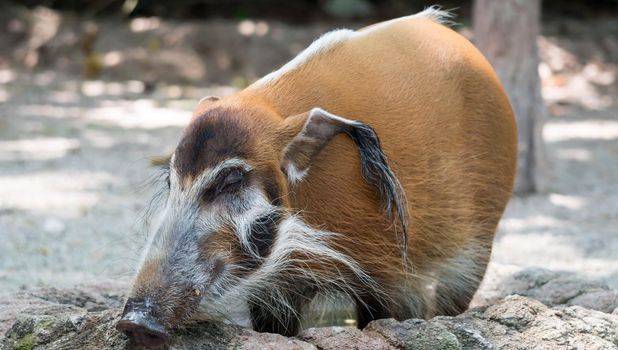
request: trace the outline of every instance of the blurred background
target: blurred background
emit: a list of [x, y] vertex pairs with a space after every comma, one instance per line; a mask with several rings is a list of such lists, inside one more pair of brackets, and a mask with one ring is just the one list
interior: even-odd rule
[[[142, 216], [152, 194], [147, 181], [154, 173], [148, 158], [172, 151], [198, 100], [205, 95], [229, 95], [283, 64], [325, 31], [340, 27], [359, 28], [370, 23], [417, 12], [436, 3], [427, 1], [313, 0], [290, 1], [280, 0], [45, 0], [1, 1], [0, 6], [0, 293], [49, 285], [61, 287], [112, 279], [126, 281], [131, 277], [144, 236]], [[520, 123], [520, 173], [516, 193], [499, 228], [486, 284], [496, 283], [501, 277], [528, 266], [575, 272], [608, 281], [613, 288], [618, 288], [618, 15], [618, 0], [583, 1], [478, 0], [473, 1], [443, 1], [436, 4], [457, 14], [453, 28], [472, 40], [493, 62], [511, 98]]]

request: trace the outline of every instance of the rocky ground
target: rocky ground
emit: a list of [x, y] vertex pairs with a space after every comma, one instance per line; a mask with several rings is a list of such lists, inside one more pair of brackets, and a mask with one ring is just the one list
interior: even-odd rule
[[[148, 181], [154, 173], [147, 158], [171, 151], [197, 100], [204, 95], [225, 95], [270, 70], [301, 49], [320, 32], [338, 25], [322, 23], [308, 29], [258, 21], [195, 23], [177, 23], [155, 19], [94, 23], [98, 30], [94, 52], [84, 52], [81, 43], [90, 25], [41, 8], [29, 14], [14, 10], [1, 12], [0, 52], [0, 293], [22, 293], [5, 295], [0, 302], [0, 334], [8, 331], [3, 348], [62, 347], [72, 342], [96, 349], [101, 344], [122, 348], [126, 341], [112, 330], [123, 288], [131, 275], [144, 235], [142, 216], [151, 194]], [[562, 346], [566, 348], [610, 348], [618, 343], [608, 330], [617, 325], [613, 311], [618, 283], [618, 133], [618, 65], [618, 21], [610, 18], [587, 24], [571, 20], [547, 25], [539, 42], [543, 61], [540, 67], [548, 113], [544, 134], [546, 149], [546, 187], [539, 194], [512, 198], [499, 228], [488, 273], [473, 305], [482, 307], [455, 318], [438, 318], [430, 321], [378, 322], [362, 333], [345, 328], [308, 329], [300, 339], [290, 340], [289, 346], [328, 348], [320, 339], [334, 339], [332, 344], [354, 338], [375, 337], [377, 346], [416, 346], [418, 340], [404, 340], [440, 331], [447, 346], [511, 348], [521, 342], [523, 348]], [[237, 340], [275, 342], [288, 340], [221, 325], [202, 325], [231, 348]], [[196, 338], [197, 331], [180, 336], [179, 348], [216, 338]], [[531, 265], [549, 269], [536, 275], [527, 272]], [[84, 282], [97, 288], [62, 289]], [[513, 292], [525, 296], [504, 299]], [[584, 276], [591, 281], [581, 282], [577, 276]], [[557, 280], [562, 291], [556, 294]], [[102, 280], [114, 280], [102, 286]]]
[[[330, 350], [347, 349], [440, 349], [444, 350], [459, 349], [618, 349], [618, 291], [609, 289], [604, 283], [587, 280], [568, 273], [557, 273], [540, 269], [526, 269], [514, 275], [500, 287], [500, 298], [486, 306], [472, 309], [456, 317], [436, 317], [428, 321], [413, 319], [400, 322], [390, 319], [374, 321], [362, 331], [352, 327], [326, 327], [306, 329], [296, 337], [288, 338], [273, 334], [259, 333], [245, 328], [217, 323], [201, 323], [174, 334], [173, 349], [310, 349]], [[115, 331], [114, 326], [119, 319], [124, 291], [118, 284], [101, 284], [62, 290], [50, 288], [18, 293], [0, 299], [0, 332], [6, 332], [6, 338], [0, 341], [0, 350], [58, 349], [125, 349], [130, 347], [125, 336]]]

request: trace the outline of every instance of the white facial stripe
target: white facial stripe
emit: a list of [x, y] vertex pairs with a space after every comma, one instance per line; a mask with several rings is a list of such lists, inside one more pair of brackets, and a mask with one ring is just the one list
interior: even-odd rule
[[[343, 293], [351, 297], [358, 297], [360, 293], [370, 291], [376, 295], [386, 299], [385, 295], [378, 283], [365, 273], [361, 266], [336, 246], [333, 240], [339, 234], [327, 231], [313, 229], [296, 216], [291, 216], [281, 222], [277, 236], [269, 256], [264, 259], [261, 267], [246, 278], [235, 278], [230, 272], [217, 287], [224, 297], [216, 300], [204, 300], [208, 307], [224, 313], [230, 303], [237, 305], [240, 300], [264, 300], [264, 305], [276, 305], [287, 310], [270, 310], [276, 315], [281, 311], [296, 311], [287, 298], [290, 293], [299, 292], [288, 289], [296, 287], [288, 284], [290, 280], [311, 284], [321, 295], [334, 296]], [[317, 261], [319, 268], [311, 269]], [[229, 270], [243, 268], [231, 266]], [[272, 298], [276, 298], [276, 302], [272, 304]], [[332, 268], [339, 265], [344, 268]]]
[[191, 225], [193, 220], [197, 226], [203, 231], [211, 232], [219, 228], [223, 221], [219, 215], [200, 215], [196, 216], [197, 211], [195, 208], [203, 187], [210, 186], [220, 172], [229, 167], [241, 167], [247, 171], [251, 170], [251, 166], [242, 160], [237, 158], [228, 159], [220, 163], [216, 166], [200, 175], [190, 188], [184, 191], [180, 191], [180, 180], [174, 164], [175, 155], [172, 155], [169, 174], [170, 183], [172, 184], [168, 199], [153, 222], [145, 245], [142, 252], [139, 263], [139, 267], [143, 266], [147, 259], [154, 259], [165, 254], [171, 248], [165, 245], [167, 235], [177, 230], [178, 226]]
[[237, 233], [240, 243], [253, 257], [260, 258], [259, 254], [250, 243], [251, 235], [251, 226], [257, 219], [266, 215], [276, 210], [276, 207], [270, 204], [269, 200], [264, 196], [262, 192], [254, 188], [247, 197], [245, 206], [249, 207], [249, 209], [240, 214], [233, 217], [231, 219], [234, 224], [236, 233]]
[[390, 25], [396, 22], [409, 20], [417, 18], [421, 19], [426, 18], [442, 24], [449, 24], [453, 14], [447, 11], [443, 11], [437, 6], [431, 6], [423, 11], [413, 15], [397, 18], [379, 23], [365, 30], [360, 31], [356, 31], [348, 29], [340, 29], [331, 31], [326, 33], [316, 40], [304, 50], [290, 61], [277, 70], [272, 72], [258, 80], [253, 85], [257, 87], [269, 84], [277, 80], [287, 73], [297, 69], [316, 57], [328, 51], [332, 48], [355, 37], [362, 36]]
[[[266, 215], [276, 209], [258, 188], [247, 188], [242, 190], [243, 194], [239, 196], [237, 206], [240, 211], [231, 213], [215, 210], [203, 212], [193, 218], [186, 219], [196, 221], [196, 231], [203, 233], [215, 231], [225, 224], [232, 224], [237, 235], [240, 243], [250, 254], [257, 258], [259, 254], [251, 244], [251, 228], [256, 219]], [[188, 207], [196, 205], [195, 201], [206, 187], [211, 186], [213, 182], [221, 171], [230, 167], [242, 167], [245, 171], [249, 171], [253, 168], [241, 159], [233, 158], [222, 162], [210, 170], [206, 171], [195, 180], [190, 188], [184, 191], [173, 191], [166, 207], [164, 215], [182, 216], [192, 211]], [[177, 172], [173, 171], [170, 175], [171, 181], [179, 182]], [[156, 236], [156, 232], [151, 237], [150, 241]], [[161, 231], [170, 231], [170, 227]], [[150, 243], [150, 250], [155, 247]], [[175, 190], [180, 186], [173, 186]]]

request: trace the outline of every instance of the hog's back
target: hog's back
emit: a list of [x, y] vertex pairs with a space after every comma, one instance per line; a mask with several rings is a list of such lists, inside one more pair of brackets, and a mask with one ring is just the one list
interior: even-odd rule
[[[443, 258], [477, 238], [490, 242], [499, 219], [511, 194], [516, 164], [516, 128], [512, 111], [507, 98], [494, 72], [486, 60], [468, 40], [455, 32], [429, 19], [397, 20], [363, 29], [360, 33], [309, 60], [306, 64], [281, 76], [278, 80], [260, 88], [259, 93], [273, 104], [281, 115], [294, 115], [318, 107], [346, 118], [363, 121], [375, 128], [390, 163], [406, 192], [410, 217], [409, 254], [416, 266]], [[346, 135], [339, 135], [326, 146], [311, 166], [307, 179], [292, 189], [291, 199], [295, 207], [310, 224], [343, 234], [347, 239], [341, 242], [361, 258], [367, 254], [382, 254], [385, 260], [398, 258], [396, 249], [389, 248], [397, 239], [396, 227], [382, 214], [378, 194], [361, 179], [358, 149]]]

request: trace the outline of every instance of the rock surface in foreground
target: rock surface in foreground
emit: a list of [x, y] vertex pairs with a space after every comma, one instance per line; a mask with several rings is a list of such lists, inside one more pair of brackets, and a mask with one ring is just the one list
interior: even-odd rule
[[[308, 349], [339, 350], [344, 348], [369, 349], [534, 349], [542, 348], [553, 349], [618, 349], [618, 316], [587, 309], [578, 306], [550, 308], [530, 298], [519, 296], [510, 296], [493, 305], [471, 310], [457, 317], [436, 317], [428, 321], [412, 319], [401, 322], [390, 319], [374, 321], [363, 331], [350, 327], [331, 327], [307, 329], [296, 338], [286, 338], [275, 334], [258, 333], [248, 329], [216, 323], [204, 323], [177, 334], [174, 349]], [[51, 315], [21, 315], [8, 332], [0, 347], [6, 349], [121, 349], [130, 348], [125, 337], [115, 331], [114, 326], [119, 317], [119, 309], [90, 312], [69, 308], [68, 312], [62, 312]]]
[[[551, 307], [529, 297], [514, 295], [502, 298], [489, 305], [470, 310], [456, 317], [436, 317], [428, 321], [413, 319], [400, 322], [390, 319], [374, 321], [363, 331], [349, 327], [309, 328], [293, 339], [278, 335], [255, 332], [249, 329], [217, 323], [203, 323], [176, 334], [174, 348], [179, 349], [305, 349], [338, 350], [351, 348], [358, 349], [601, 349], [618, 349], [618, 314], [587, 309], [581, 306], [569, 306], [581, 300], [583, 306], [606, 310], [615, 308], [614, 292], [599, 284], [585, 281], [572, 276], [535, 269], [513, 275], [510, 282], [504, 284], [515, 292], [535, 297], [549, 304], [558, 303], [565, 305]], [[0, 334], [7, 334], [0, 342], [0, 349], [130, 349], [126, 337], [118, 333], [114, 327], [120, 316], [123, 289], [109, 285], [101, 285], [96, 288], [78, 288], [70, 290], [44, 289], [33, 292], [15, 294], [0, 299]]]

